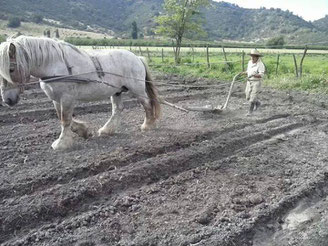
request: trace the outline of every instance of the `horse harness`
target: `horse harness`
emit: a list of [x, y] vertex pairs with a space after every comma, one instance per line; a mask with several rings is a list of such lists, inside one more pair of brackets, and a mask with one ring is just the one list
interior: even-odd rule
[[99, 61], [97, 57], [95, 56], [90, 56], [91, 59], [96, 69], [97, 74], [100, 79], [105, 76], [105, 74]]

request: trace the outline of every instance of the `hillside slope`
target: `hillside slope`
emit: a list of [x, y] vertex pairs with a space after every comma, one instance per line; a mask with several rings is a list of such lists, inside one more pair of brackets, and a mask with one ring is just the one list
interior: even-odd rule
[[[131, 31], [131, 22], [136, 21], [141, 34], [148, 35], [152, 35], [155, 24], [155, 17], [164, 12], [162, 8], [164, 0], [58, 0], [54, 1], [46, 0], [0, 0], [0, 18], [7, 19], [11, 16], [18, 16], [23, 19], [28, 20], [32, 20], [34, 16], [39, 15], [43, 16], [45, 21], [53, 20], [52, 24], [83, 30], [88, 30], [111, 34], [115, 33], [119, 36], [129, 36]], [[213, 40], [223, 40], [221, 39], [254, 41], [265, 40], [272, 37], [283, 35], [291, 43], [313, 42], [324, 39], [328, 37], [327, 17], [312, 23], [308, 22], [288, 11], [283, 11], [279, 9], [246, 9], [230, 3], [212, 1], [210, 7], [202, 10], [202, 13], [206, 20], [204, 27], [208, 34], [208, 39]]]

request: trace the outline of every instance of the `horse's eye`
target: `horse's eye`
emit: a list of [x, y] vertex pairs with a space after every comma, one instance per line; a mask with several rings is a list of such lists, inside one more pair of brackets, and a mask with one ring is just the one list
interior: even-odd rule
[[9, 72], [12, 73], [14, 72], [14, 69], [10, 69]]

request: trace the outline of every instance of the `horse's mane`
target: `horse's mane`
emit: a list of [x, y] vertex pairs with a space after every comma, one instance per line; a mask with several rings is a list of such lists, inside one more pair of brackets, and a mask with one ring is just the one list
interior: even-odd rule
[[[9, 65], [10, 61], [9, 56], [9, 52], [10, 44], [13, 44], [16, 48], [16, 59], [17, 67], [22, 75], [27, 73], [27, 72], [35, 67], [44, 66], [48, 65], [55, 62], [59, 60], [64, 62], [64, 56], [68, 57], [67, 50], [68, 50], [82, 54], [82, 52], [72, 45], [69, 44], [62, 41], [59, 41], [44, 37], [40, 38], [23, 36], [18, 37], [13, 39], [9, 39], [5, 42], [0, 45], [0, 74], [7, 80], [12, 82], [9, 71]], [[71, 49], [67, 49], [68, 46]]]

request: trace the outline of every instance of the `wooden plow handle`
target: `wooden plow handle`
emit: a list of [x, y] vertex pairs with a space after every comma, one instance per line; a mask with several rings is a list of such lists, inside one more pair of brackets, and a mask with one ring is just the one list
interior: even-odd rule
[[243, 73], [241, 72], [239, 73], [234, 76], [232, 81], [230, 87], [226, 101], [223, 107], [220, 107], [220, 105], [217, 105], [216, 109], [221, 109], [223, 110], [227, 108], [229, 102], [233, 89], [235, 81], [239, 75], [240, 76]]

